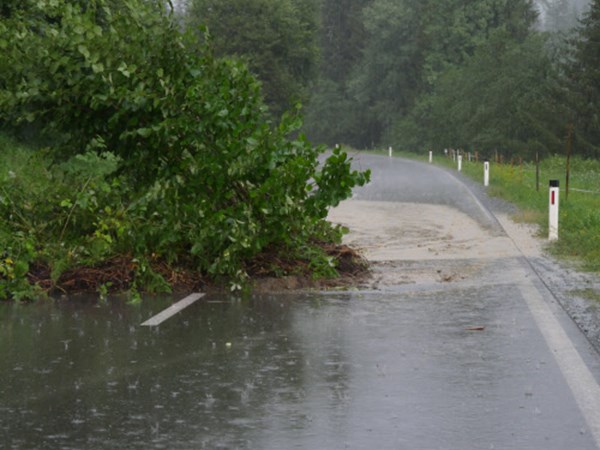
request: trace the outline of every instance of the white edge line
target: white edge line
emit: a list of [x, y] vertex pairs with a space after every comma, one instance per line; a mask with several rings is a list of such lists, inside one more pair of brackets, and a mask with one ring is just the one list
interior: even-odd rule
[[441, 170], [447, 175], [456, 183], [462, 187], [470, 196], [475, 203], [480, 209], [483, 214], [487, 217], [491, 224], [496, 224], [500, 225], [500, 228], [505, 231], [504, 229], [495, 216], [489, 209], [484, 206], [475, 194], [466, 184], [459, 179], [452, 173], [446, 170]]
[[559, 366], [562, 373], [586, 421], [597, 446], [600, 446], [600, 387], [594, 377], [570, 339], [551, 311], [538, 290], [530, 281], [519, 282], [519, 288], [550, 350]]
[[185, 308], [189, 306], [204, 296], [206, 294], [200, 293], [193, 293], [162, 311], [141, 324], [141, 326], [157, 326], [173, 316]]

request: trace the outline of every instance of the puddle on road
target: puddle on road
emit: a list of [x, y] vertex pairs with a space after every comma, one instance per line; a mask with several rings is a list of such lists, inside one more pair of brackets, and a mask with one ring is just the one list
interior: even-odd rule
[[[264, 448], [410, 448], [416, 442], [424, 448], [441, 448], [451, 441], [453, 448], [511, 447], [521, 448], [550, 436], [558, 449], [575, 438], [569, 432], [581, 429], [576, 408], [555, 386], [561, 381], [559, 371], [547, 373], [548, 365], [540, 360], [532, 344], [543, 340], [523, 317], [523, 305], [504, 287], [495, 294], [475, 288], [413, 294], [351, 293], [253, 297], [245, 300], [206, 297], [156, 329], [138, 325], [165, 306], [165, 298], [133, 306], [117, 302], [104, 305], [76, 301], [27, 305], [0, 304], [0, 432], [5, 448]], [[557, 405], [571, 416], [570, 421], [558, 420], [549, 429], [536, 418], [535, 411], [549, 412]], [[538, 377], [543, 370], [545, 375], [533, 385], [528, 371]], [[474, 333], [468, 327], [485, 325], [485, 331]], [[516, 354], [506, 351], [509, 344], [521, 349]], [[590, 436], [578, 436], [584, 449]], [[475, 428], [483, 413], [489, 420]], [[541, 397], [540, 391], [552, 392], [550, 398]], [[499, 435], [493, 431], [502, 423]]]
[[[0, 304], [0, 431], [7, 448], [191, 448], [252, 448], [247, 431], [261, 428], [263, 420], [280, 421], [293, 429], [302, 427], [311, 418], [300, 410], [288, 417], [289, 408], [281, 406], [299, 403], [305, 394], [305, 366], [315, 367], [326, 385], [333, 382], [342, 399], [344, 364], [336, 346], [335, 336], [324, 336], [323, 342], [311, 347], [310, 356], [296, 335], [295, 314], [319, 314], [320, 300], [297, 301], [269, 298], [246, 300], [208, 298], [157, 328], [149, 329], [138, 326], [142, 321], [165, 306], [164, 301], [148, 302], [136, 307], [120, 303], [105, 305], [67, 303], [28, 305]], [[346, 302], [328, 300], [326, 318]]]

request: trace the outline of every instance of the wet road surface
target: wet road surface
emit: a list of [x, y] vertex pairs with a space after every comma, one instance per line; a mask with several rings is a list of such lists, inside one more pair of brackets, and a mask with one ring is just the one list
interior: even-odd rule
[[[173, 299], [149, 299], [137, 307], [117, 300], [106, 303], [78, 299], [30, 305], [0, 304], [0, 436], [3, 448], [19, 448], [346, 449], [596, 449], [600, 411], [595, 410], [600, 368], [597, 354], [539, 280], [524, 257], [490, 260], [489, 270], [463, 283], [396, 286], [385, 290], [257, 296], [247, 299], [207, 296], [157, 328], [145, 328], [138, 325], [170, 304]], [[391, 201], [416, 201], [453, 205], [501, 234], [500, 225], [462, 185], [441, 170], [411, 162], [365, 157], [361, 163], [374, 167], [374, 182], [356, 194], [358, 198]]]

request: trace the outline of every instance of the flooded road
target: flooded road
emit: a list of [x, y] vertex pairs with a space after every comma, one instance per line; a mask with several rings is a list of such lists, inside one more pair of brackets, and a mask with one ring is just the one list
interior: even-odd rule
[[[171, 304], [172, 298], [147, 299], [140, 305], [129, 305], [117, 299], [102, 304], [93, 300], [73, 299], [27, 305], [0, 304], [0, 433], [4, 448], [93, 449], [134, 448], [217, 449], [596, 449], [597, 443], [594, 403], [586, 403], [572, 384], [573, 376], [593, 400], [600, 372], [599, 357], [531, 271], [524, 256], [487, 258], [480, 271], [466, 279], [451, 283], [416, 283], [347, 292], [253, 296], [247, 299], [208, 295], [157, 328], [140, 327], [141, 323]], [[477, 207], [471, 198], [458, 208], [464, 212]], [[458, 265], [462, 262], [436, 260], [428, 264]], [[572, 357], [572, 346], [584, 365]], [[565, 360], [578, 369], [571, 374]], [[480, 221], [488, 221], [483, 211]]]
[[[120, 304], [75, 306], [71, 303], [26, 307], [0, 305], [2, 328], [0, 344], [0, 428], [5, 448], [137, 448], [360, 449], [533, 448], [537, 449], [596, 448], [593, 439], [550, 354], [538, 351], [545, 345], [516, 289], [500, 285], [492, 297], [486, 288], [463, 288], [441, 291], [384, 293], [372, 292], [296, 296], [256, 297], [245, 301], [205, 299], [154, 330], [137, 326], [166, 302], [138, 307]], [[483, 331], [468, 330], [483, 325]]]

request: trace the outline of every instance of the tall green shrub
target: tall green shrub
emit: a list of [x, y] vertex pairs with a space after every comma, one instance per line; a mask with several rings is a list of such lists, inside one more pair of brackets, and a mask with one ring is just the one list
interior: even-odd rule
[[[312, 254], [309, 243], [316, 237], [331, 237], [331, 229], [324, 221], [327, 208], [349, 195], [353, 185], [364, 183], [369, 175], [351, 171], [350, 162], [338, 151], [320, 167], [317, 159], [322, 150], [314, 147], [297, 131], [302, 123], [296, 112], [286, 114], [278, 125], [269, 120], [258, 83], [243, 64], [214, 57], [209, 43], [198, 45], [197, 40], [181, 33], [163, 1], [125, 0], [91, 0], [83, 6], [64, 0], [38, 0], [0, 20], [0, 45], [4, 53], [0, 75], [0, 122], [17, 127], [27, 122], [43, 130], [52, 143], [51, 156], [71, 166], [81, 157], [88, 161], [94, 156], [119, 163], [114, 172], [104, 173], [98, 182], [107, 183], [119, 178], [118, 202], [126, 204], [118, 226], [103, 254], [127, 253], [139, 258], [158, 257], [174, 264], [184, 264], [217, 277], [244, 279], [246, 262], [267, 249], [297, 256]], [[91, 219], [83, 229], [81, 223], [64, 217], [58, 240], [79, 234], [106, 233], [106, 221]], [[111, 202], [93, 214], [103, 215]]]

